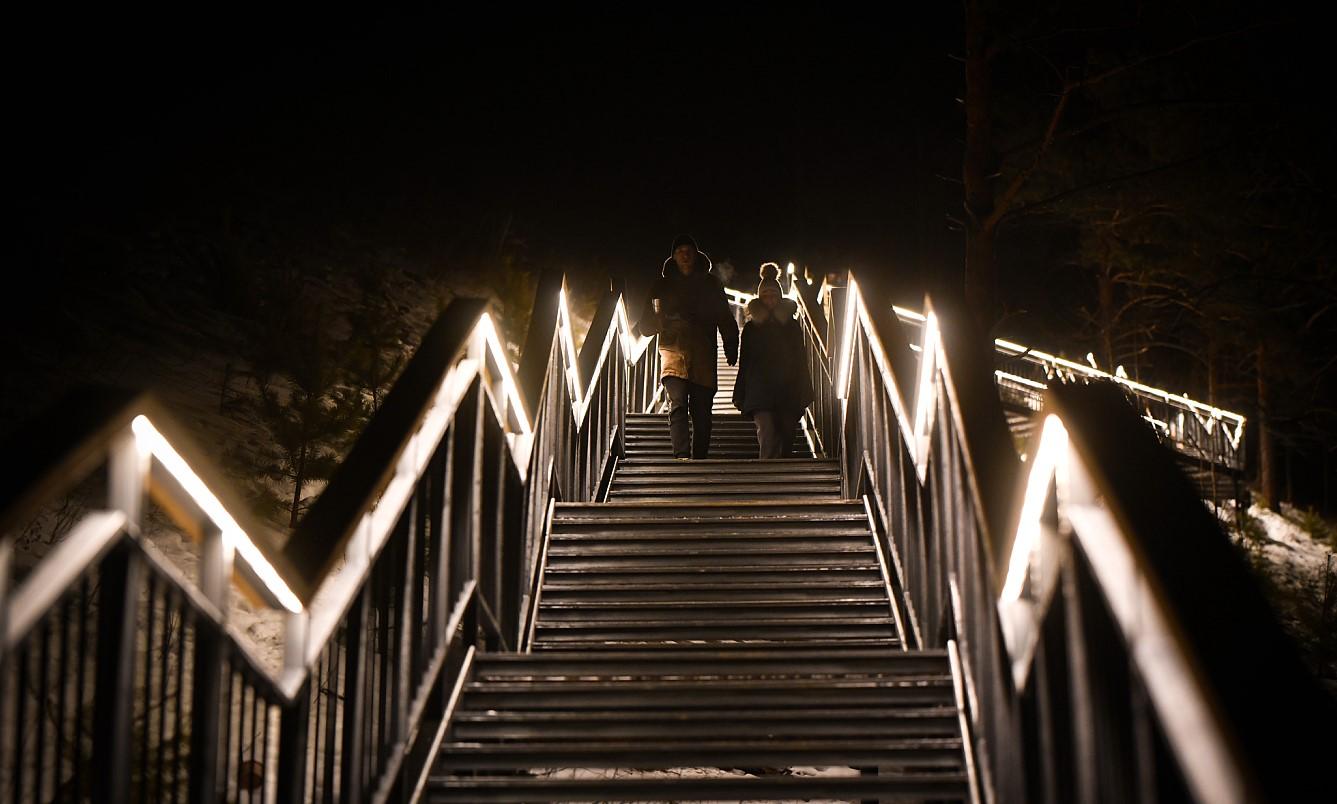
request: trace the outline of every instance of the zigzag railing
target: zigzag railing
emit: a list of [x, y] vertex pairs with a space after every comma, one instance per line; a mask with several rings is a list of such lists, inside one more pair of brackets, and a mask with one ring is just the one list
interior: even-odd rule
[[[867, 300], [889, 298], [852, 278], [827, 294], [832, 385], [815, 405], [822, 441], [841, 456], [849, 494], [867, 496], [908, 600], [911, 644], [946, 648], [963, 669], [965, 709], [979, 765], [982, 796], [995, 801], [1199, 800], [1204, 801], [1294, 800], [1300, 792], [1332, 788], [1319, 757], [1337, 755], [1332, 703], [1308, 675], [1226, 537], [1121, 392], [1103, 386], [1051, 388], [1044, 428], [1023, 464], [1012, 444], [994, 382], [994, 359], [960, 312], [926, 301], [917, 350], [892, 311]], [[804, 304], [810, 332], [824, 327]]]
[[[1038, 412], [1042, 409], [1045, 389], [1052, 383], [1107, 382], [1121, 387], [1135, 404], [1142, 416], [1155, 430], [1160, 438], [1184, 456], [1238, 471], [1244, 468], [1244, 435], [1246, 419], [1243, 415], [1130, 379], [1120, 365], [1112, 375], [1095, 367], [1067, 359], [1005, 339], [994, 340], [995, 362], [994, 376], [1000, 398], [1016, 409]], [[892, 307], [897, 317], [913, 334], [918, 334], [925, 321], [924, 314], [906, 308]]]
[[[549, 500], [595, 497], [620, 447], [620, 426], [629, 404], [644, 409], [655, 397], [657, 351], [632, 332], [620, 293], [605, 298], [580, 354], [575, 351], [564, 283], [549, 276], [542, 284], [519, 381], [513, 374], [490, 313], [481, 302], [457, 301], [438, 320], [331, 482], [284, 546], [275, 545], [247, 519], [206, 453], [191, 444], [164, 409], [147, 396], [83, 394], [51, 412], [9, 447], [37, 464], [0, 502], [0, 798], [21, 801], [170, 797], [199, 801], [376, 801], [418, 796], [476, 646], [514, 647], [524, 635], [528, 581]], [[30, 572], [11, 583], [11, 534], [42, 508], [103, 468], [106, 472], [106, 506], [88, 513]], [[282, 664], [272, 667], [228, 617], [233, 590], [283, 613]], [[148, 493], [198, 542], [199, 565], [193, 577], [160, 554], [140, 533]]]

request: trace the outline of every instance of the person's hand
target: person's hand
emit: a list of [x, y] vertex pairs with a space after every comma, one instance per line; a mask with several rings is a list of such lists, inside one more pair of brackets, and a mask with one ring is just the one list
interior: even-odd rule
[[732, 352], [726, 352], [726, 359], [727, 365], [731, 367], [736, 365], [738, 358], [736, 353]]

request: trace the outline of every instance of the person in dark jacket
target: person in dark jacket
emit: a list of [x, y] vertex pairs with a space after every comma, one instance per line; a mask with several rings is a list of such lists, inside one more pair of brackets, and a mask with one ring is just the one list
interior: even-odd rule
[[757, 434], [760, 457], [765, 459], [790, 458], [795, 429], [804, 410], [815, 398], [808, 373], [801, 324], [794, 318], [798, 307], [792, 300], [784, 298], [778, 281], [779, 269], [773, 262], [762, 265], [756, 299], [749, 303], [747, 310], [749, 318], [742, 331], [739, 367], [732, 402], [743, 414], [753, 419]]
[[661, 381], [670, 401], [669, 425], [673, 454], [679, 458], [705, 458], [709, 455], [713, 399], [717, 386], [717, 331], [721, 337], [728, 365], [737, 363], [739, 336], [737, 326], [721, 283], [710, 271], [712, 263], [690, 236], [682, 235], [674, 240], [671, 255], [664, 263], [661, 278], [655, 282], [637, 326], [644, 335], [658, 335], [661, 361]]

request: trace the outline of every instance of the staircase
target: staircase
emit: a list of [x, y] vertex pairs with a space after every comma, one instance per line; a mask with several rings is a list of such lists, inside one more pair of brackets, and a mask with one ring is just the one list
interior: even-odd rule
[[759, 462], [749, 420], [717, 414], [710, 460], [680, 461], [667, 456], [667, 425], [662, 414], [628, 416], [627, 457], [617, 465], [608, 503], [555, 505], [529, 653], [477, 654], [460, 696], [428, 790], [430, 801], [516, 801], [967, 800], [969, 788], [951, 667], [944, 651], [905, 651], [897, 603], [890, 595], [886, 569], [862, 502], [843, 501], [837, 462], [810, 458]]

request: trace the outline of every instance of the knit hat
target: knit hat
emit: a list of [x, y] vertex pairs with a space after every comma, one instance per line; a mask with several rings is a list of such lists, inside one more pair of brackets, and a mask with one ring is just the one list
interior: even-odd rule
[[670, 252], [671, 254], [676, 252], [677, 248], [683, 245], [690, 245], [696, 251], [701, 251], [693, 237], [687, 234], [681, 234], [674, 239]]
[[783, 290], [778, 280], [780, 273], [779, 266], [773, 262], [768, 262], [761, 265], [759, 272], [761, 277], [757, 290], [758, 297], [764, 288], [769, 287], [773, 288], [778, 294], [783, 295]]

